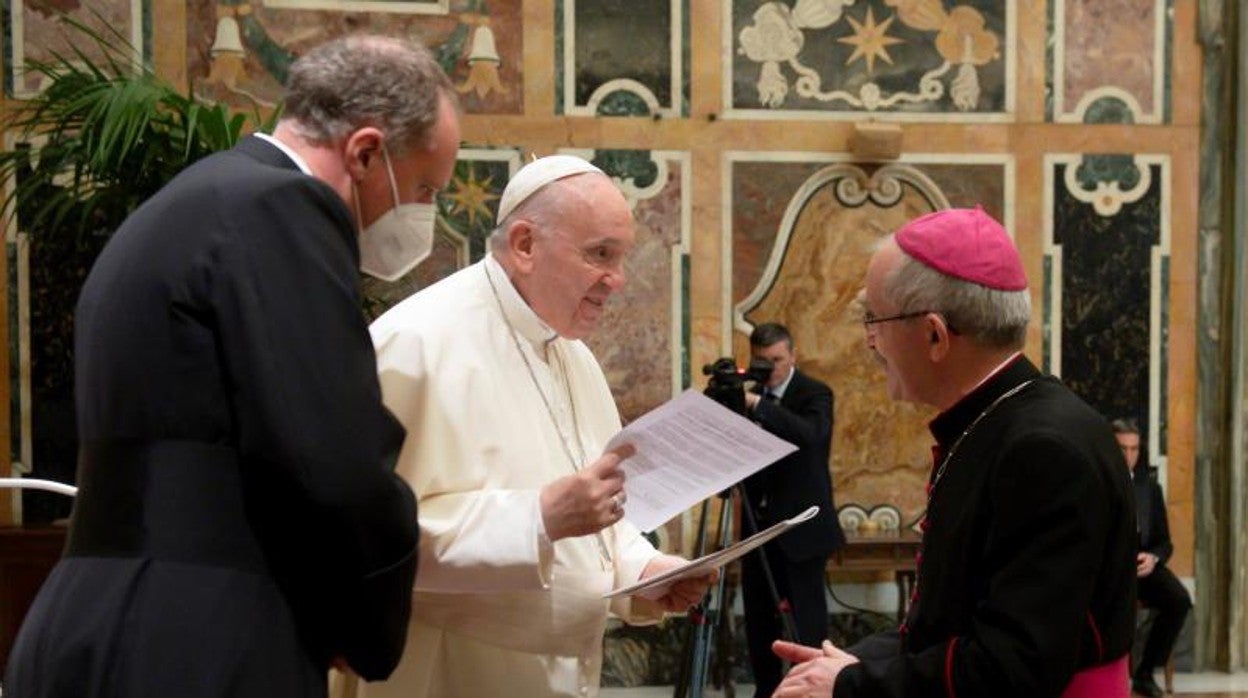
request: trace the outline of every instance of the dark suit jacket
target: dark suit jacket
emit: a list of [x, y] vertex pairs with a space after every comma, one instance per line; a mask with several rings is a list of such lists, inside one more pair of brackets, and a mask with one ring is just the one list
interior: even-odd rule
[[410, 489], [391, 471], [405, 432], [382, 405], [375, 360], [358, 293], [356, 225], [349, 209], [330, 187], [300, 171], [279, 149], [253, 136], [188, 168], [131, 215], [107, 244], [84, 285], [76, 313], [76, 399], [82, 458], [69, 546], [21, 632], [4, 687], [17, 695], [323, 695], [327, 663], [337, 655], [370, 680], [388, 676], [400, 657], [406, 634], [417, 549], [416, 504]]
[[[1055, 379], [1043, 376], [1027, 359], [1020, 357], [930, 423], [941, 453], [951, 456], [942, 476], [931, 488], [915, 597], [900, 635], [874, 636], [849, 650], [863, 660], [839, 673], [835, 687], [836, 696], [1059, 696], [1077, 671], [1118, 659], [1130, 651], [1135, 619], [1135, 503], [1119, 449], [1105, 420]], [[1016, 394], [1002, 397], [1026, 383]]]
[[753, 413], [754, 420], [770, 433], [798, 446], [798, 450], [746, 479], [745, 488], [756, 515], [759, 527], [763, 528], [800, 513], [812, 505], [819, 505], [820, 511], [816, 518], [797, 527], [777, 539], [778, 546], [791, 561], [801, 561], [821, 556], [826, 557], [845, 542], [834, 507], [832, 484], [828, 468], [833, 424], [833, 391], [827, 386], [796, 369], [780, 401], [760, 400]]
[[1158, 565], [1165, 565], [1173, 552], [1173, 546], [1170, 538], [1167, 515], [1163, 493], [1156, 479], [1156, 470], [1141, 459], [1132, 473], [1132, 480], [1135, 496], [1139, 538], [1139, 552], [1145, 552], [1155, 555], [1158, 559]]

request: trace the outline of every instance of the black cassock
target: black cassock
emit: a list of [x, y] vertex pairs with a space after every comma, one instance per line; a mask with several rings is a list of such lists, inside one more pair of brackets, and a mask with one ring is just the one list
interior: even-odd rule
[[[931, 488], [915, 599], [902, 631], [873, 636], [847, 650], [863, 660], [839, 673], [833, 694], [841, 698], [869, 696], [1059, 696], [1076, 672], [1110, 663], [1130, 651], [1135, 615], [1135, 524], [1134, 499], [1122, 455], [1105, 420], [1054, 378], [1043, 377], [1029, 361], [1021, 356], [932, 422], [931, 428], [943, 457], [978, 417], [983, 416], [958, 444], [942, 475]], [[995, 401], [1028, 381], [1033, 381], [989, 410]]]
[[76, 313], [76, 398], [80, 442], [79, 487], [66, 551], [30, 610], [9, 660], [4, 686], [6, 696], [324, 696], [328, 662], [340, 656], [367, 679], [387, 676], [401, 656], [416, 564], [416, 505], [410, 489], [391, 471], [404, 431], [382, 405], [373, 352], [358, 294], [356, 233], [351, 212], [331, 188], [301, 171], [276, 146], [251, 136], [232, 149], [189, 167], [129, 217], [105, 247], [84, 286]]

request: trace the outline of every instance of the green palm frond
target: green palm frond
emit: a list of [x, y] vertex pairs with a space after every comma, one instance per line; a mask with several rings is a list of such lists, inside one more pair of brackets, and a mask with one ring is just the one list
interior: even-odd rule
[[223, 104], [206, 104], [177, 89], [136, 58], [139, 54], [114, 27], [98, 31], [64, 15], [61, 21], [74, 38], [70, 50], [27, 62], [26, 70], [43, 78], [45, 89], [18, 108], [9, 125], [18, 133], [19, 146], [0, 153], [0, 177], [15, 182], [0, 205], [6, 217], [16, 214], [21, 228], [35, 235], [70, 233], [79, 236], [113, 230], [127, 214], [191, 163], [211, 153], [232, 147], [248, 128], [270, 130], [278, 115], [262, 118], [258, 112], [234, 113]]

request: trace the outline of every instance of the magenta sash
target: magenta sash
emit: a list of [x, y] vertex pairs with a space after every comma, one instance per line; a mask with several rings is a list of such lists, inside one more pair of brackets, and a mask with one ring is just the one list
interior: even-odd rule
[[1124, 655], [1117, 660], [1081, 671], [1075, 674], [1061, 695], [1064, 698], [1126, 698], [1130, 697], [1129, 674], [1129, 655]]

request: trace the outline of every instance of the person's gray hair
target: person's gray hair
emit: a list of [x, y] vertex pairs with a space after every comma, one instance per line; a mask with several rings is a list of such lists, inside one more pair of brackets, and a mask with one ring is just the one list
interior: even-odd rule
[[457, 104], [451, 82], [428, 50], [416, 42], [375, 35], [350, 35], [319, 45], [296, 60], [290, 67], [282, 119], [293, 121], [300, 135], [316, 145], [328, 145], [362, 127], [374, 126], [386, 134], [390, 155], [399, 157], [411, 149], [428, 145], [433, 127], [437, 122], [442, 99]]
[[1141, 431], [1137, 421], [1132, 418], [1124, 418], [1113, 419], [1110, 424], [1112, 429], [1115, 434], [1130, 434], [1141, 435]]
[[513, 221], [523, 219], [533, 222], [540, 235], [550, 230], [566, 217], [566, 210], [573, 199], [570, 195], [575, 195], [579, 191], [571, 182], [583, 175], [575, 175], [547, 183], [515, 207], [504, 220], [500, 221], [491, 232], [487, 240], [492, 251], [500, 253], [507, 248], [507, 230]]
[[1029, 290], [1005, 291], [993, 289], [947, 275], [921, 263], [901, 250], [901, 262], [886, 280], [886, 291], [901, 313], [928, 311], [940, 314], [951, 329], [980, 345], [995, 348], [1020, 349], [1025, 343], [1027, 327], [1031, 314], [1031, 304]]

